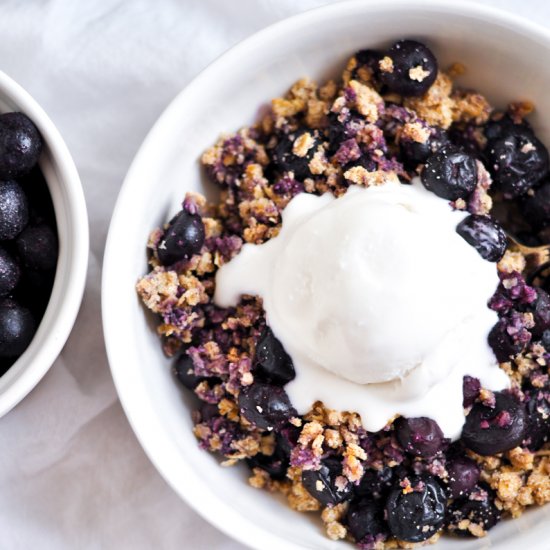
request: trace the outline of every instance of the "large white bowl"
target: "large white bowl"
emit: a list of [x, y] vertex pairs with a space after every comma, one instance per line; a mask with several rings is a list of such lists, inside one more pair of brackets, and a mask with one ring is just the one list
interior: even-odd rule
[[44, 147], [40, 160], [40, 166], [47, 183], [54, 206], [59, 242], [59, 253], [54, 284], [47, 308], [31, 344], [23, 354], [0, 379], [0, 417], [9, 411], [31, 391], [48, 370], [60, 352], [70, 333], [80, 306], [86, 279], [89, 245], [88, 221], [85, 200], [79, 177], [71, 156], [60, 134], [46, 113], [27, 92], [7, 75], [0, 71], [0, 112], [20, 111], [28, 115], [38, 128], [44, 140]]
[[[300, 76], [307, 75], [319, 79], [338, 74], [348, 56], [360, 48], [382, 46], [402, 37], [413, 37], [428, 42], [443, 65], [459, 60], [467, 65], [469, 71], [460, 82], [484, 92], [495, 104], [503, 106], [511, 99], [532, 99], [539, 108], [532, 120], [541, 138], [550, 145], [550, 35], [545, 29], [504, 13], [463, 2], [388, 1], [373, 3], [355, 1], [335, 4], [293, 17], [263, 30], [230, 50], [206, 69], [168, 107], [146, 139], [127, 176], [113, 216], [105, 256], [103, 282], [103, 318], [109, 361], [122, 404], [137, 436], [153, 463], [175, 491], [214, 525], [247, 545], [260, 549], [346, 549], [346, 543], [327, 540], [318, 521], [309, 515], [296, 513], [272, 495], [247, 486], [245, 470], [220, 468], [214, 457], [198, 448], [190, 427], [189, 398], [181, 393], [170, 375], [168, 360], [163, 356], [152, 318], [145, 314], [133, 288], [139, 276], [147, 271], [145, 245], [150, 230], [166, 221], [177, 209], [186, 190], [207, 190], [198, 162], [201, 152], [223, 132], [232, 131], [254, 120], [259, 107], [283, 92]], [[472, 541], [441, 539], [438, 549], [516, 549], [520, 546], [531, 549], [548, 549], [550, 506], [530, 512], [519, 520], [500, 523], [486, 539]]]

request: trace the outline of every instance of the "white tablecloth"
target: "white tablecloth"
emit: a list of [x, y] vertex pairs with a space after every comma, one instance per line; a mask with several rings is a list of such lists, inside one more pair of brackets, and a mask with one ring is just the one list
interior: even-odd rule
[[[81, 176], [89, 211], [91, 234], [90, 266], [85, 297], [75, 328], [60, 357], [38, 387], [17, 407], [0, 421], [0, 549], [133, 549], [244, 549], [209, 525], [179, 499], [155, 471], [138, 444], [119, 405], [109, 370], [102, 337], [100, 313], [100, 279], [103, 250], [112, 209], [127, 168], [150, 127], [176, 93], [213, 58], [252, 32], [293, 13], [324, 4], [329, 0], [99, 0], [75, 2], [70, 0], [0, 0], [0, 68], [16, 79], [41, 103], [61, 131], [73, 155]], [[550, 25], [550, 4], [537, 0], [486, 0], [482, 3], [503, 7]]]

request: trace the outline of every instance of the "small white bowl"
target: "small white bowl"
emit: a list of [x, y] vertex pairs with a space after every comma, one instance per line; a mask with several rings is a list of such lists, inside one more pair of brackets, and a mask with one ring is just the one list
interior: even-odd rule
[[[245, 544], [258, 549], [350, 549], [348, 543], [327, 540], [317, 518], [292, 511], [276, 496], [247, 486], [245, 468], [223, 469], [212, 455], [199, 449], [192, 433], [189, 395], [183, 395], [173, 380], [154, 328], [156, 321], [144, 311], [134, 289], [137, 279], [147, 271], [145, 244], [151, 229], [164, 223], [177, 210], [186, 191], [212, 191], [200, 173], [199, 156], [223, 132], [230, 132], [253, 121], [259, 108], [272, 98], [284, 93], [293, 82], [305, 74], [319, 80], [338, 74], [348, 57], [360, 48], [384, 46], [401, 37], [417, 38], [430, 44], [443, 67], [455, 61], [463, 62], [469, 70], [459, 82], [483, 92], [496, 106], [504, 106], [509, 100], [532, 99], [539, 109], [531, 119], [542, 140], [550, 147], [550, 32], [515, 16], [465, 2], [404, 1], [388, 0], [381, 2], [356, 1], [332, 4], [282, 21], [258, 33], [231, 49], [200, 74], [169, 106], [149, 134], [130, 169], [116, 205], [109, 234], [104, 263], [103, 286], [103, 317], [108, 356], [120, 399], [136, 435], [155, 466], [177, 493], [214, 525]], [[484, 540], [440, 539], [438, 550], [494, 548], [500, 550], [548, 549], [550, 505], [530, 511], [518, 520], [502, 522]]]
[[46, 113], [24, 89], [4, 73], [0, 71], [0, 113], [19, 111], [26, 114], [38, 128], [44, 140], [44, 147], [39, 163], [50, 192], [55, 212], [59, 242], [59, 253], [54, 284], [47, 308], [31, 344], [6, 373], [0, 377], [0, 417], [8, 412], [32, 390], [45, 374], [58, 356], [70, 333], [81, 303], [86, 278], [89, 244], [87, 212], [80, 180], [72, 158], [60, 134]]

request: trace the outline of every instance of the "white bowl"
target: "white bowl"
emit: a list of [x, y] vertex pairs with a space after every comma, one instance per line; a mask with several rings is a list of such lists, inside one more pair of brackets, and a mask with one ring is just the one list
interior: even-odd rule
[[87, 211], [79, 176], [70, 154], [59, 132], [41, 107], [25, 90], [4, 73], [0, 71], [0, 112], [20, 111], [29, 116], [39, 130], [44, 140], [44, 147], [39, 163], [49, 189], [54, 206], [59, 240], [59, 253], [55, 279], [49, 303], [32, 342], [23, 354], [0, 379], [0, 418], [25, 397], [36, 385], [45, 374], [58, 356], [70, 333], [80, 306], [86, 277], [89, 245]]
[[[247, 486], [245, 469], [223, 469], [213, 456], [199, 449], [191, 430], [189, 399], [174, 383], [154, 329], [155, 321], [144, 312], [134, 289], [137, 279], [147, 271], [145, 245], [149, 232], [176, 212], [186, 191], [211, 191], [202, 177], [198, 160], [202, 151], [214, 142], [220, 133], [231, 131], [254, 120], [259, 107], [285, 91], [297, 79], [305, 74], [320, 80], [339, 73], [346, 59], [359, 48], [387, 45], [400, 37], [414, 37], [429, 43], [443, 66], [459, 60], [469, 68], [461, 83], [478, 89], [497, 105], [504, 106], [509, 100], [532, 99], [539, 109], [532, 119], [540, 137], [550, 146], [550, 35], [546, 30], [513, 16], [465, 2], [388, 1], [376, 3], [359, 1], [337, 3], [290, 18], [261, 31], [224, 54], [195, 79], [168, 107], [148, 136], [129, 171], [114, 212], [105, 255], [103, 281], [103, 315], [105, 336], [112, 372], [123, 407], [140, 442], [155, 466], [177, 493], [214, 525], [247, 545], [260, 549], [343, 549], [347, 544], [326, 539], [319, 521], [312, 516], [295, 512], [274, 496]], [[486, 539], [473, 541], [441, 539], [438, 549], [517, 549], [519, 545], [531, 549], [548, 549], [550, 506], [531, 511], [518, 520], [499, 523]]]

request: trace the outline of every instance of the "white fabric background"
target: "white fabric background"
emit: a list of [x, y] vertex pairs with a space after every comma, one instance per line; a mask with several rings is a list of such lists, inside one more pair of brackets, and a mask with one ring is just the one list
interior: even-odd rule
[[[76, 2], [69, 0], [0, 0], [0, 68], [16, 79], [42, 104], [62, 133], [74, 157], [82, 179], [90, 216], [91, 252], [86, 294], [75, 328], [59, 359], [36, 389], [22, 403], [0, 421], [0, 549], [100, 549], [206, 549], [235, 550], [244, 548], [207, 524], [173, 493], [153, 468], [137, 442], [120, 407], [109, 372], [102, 338], [100, 312], [100, 276], [104, 244], [113, 205], [127, 168], [149, 128], [176, 93], [209, 62], [233, 44], [257, 30], [290, 14], [324, 4], [330, 0], [96, 0]], [[550, 24], [550, 3], [534, 0], [484, 0], [485, 4], [504, 7], [544, 24]]]

